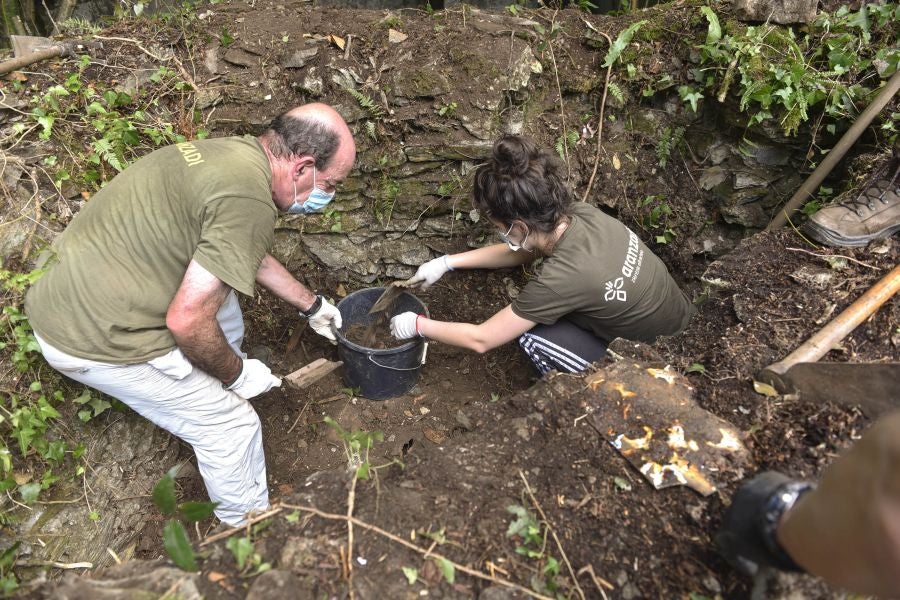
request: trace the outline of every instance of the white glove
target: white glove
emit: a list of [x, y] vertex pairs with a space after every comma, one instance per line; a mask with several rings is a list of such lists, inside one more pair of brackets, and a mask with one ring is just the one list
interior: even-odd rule
[[332, 344], [336, 344], [337, 342], [333, 329], [339, 329], [342, 324], [342, 317], [338, 308], [323, 297], [320, 308], [314, 313], [308, 317], [309, 324], [316, 333], [330, 340]]
[[280, 378], [272, 375], [271, 370], [261, 361], [254, 359], [244, 359], [241, 372], [237, 379], [230, 385], [226, 389], [234, 392], [241, 397], [245, 399], [250, 399], [260, 394], [267, 392], [273, 387], [280, 387], [282, 382]]
[[408, 311], [395, 316], [391, 319], [390, 326], [391, 333], [396, 339], [400, 340], [421, 336], [417, 330], [417, 321], [420, 315], [412, 311]]
[[443, 256], [433, 259], [421, 265], [414, 276], [409, 281], [410, 284], [421, 284], [421, 289], [425, 290], [436, 282], [447, 272], [453, 270], [448, 263], [448, 255]]

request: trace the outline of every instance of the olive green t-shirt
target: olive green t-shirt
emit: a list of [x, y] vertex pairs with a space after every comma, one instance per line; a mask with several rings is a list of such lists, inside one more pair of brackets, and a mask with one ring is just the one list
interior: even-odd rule
[[118, 364], [139, 363], [163, 355], [176, 345], [166, 325], [166, 312], [192, 259], [229, 286], [246, 295], [253, 295], [256, 270], [273, 242], [277, 210], [272, 200], [270, 164], [256, 139], [234, 137], [185, 142], [154, 151], [127, 168], [90, 199], [55, 243], [56, 261], [26, 295], [26, 312], [33, 327], [50, 344], [77, 357]]
[[545, 259], [536, 278], [527, 283], [512, 304], [513, 312], [522, 318], [542, 324], [551, 324], [564, 317], [608, 342], [617, 337], [637, 341], [652, 342], [658, 335], [673, 335], [684, 329], [694, 311], [693, 306], [671, 277], [663, 263], [621, 222], [590, 205], [577, 203], [572, 206], [571, 222], [555, 246], [552, 255]]

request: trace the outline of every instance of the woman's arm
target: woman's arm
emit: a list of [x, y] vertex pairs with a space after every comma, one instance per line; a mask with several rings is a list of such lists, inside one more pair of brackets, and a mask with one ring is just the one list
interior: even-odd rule
[[500, 268], [517, 266], [531, 262], [536, 258], [533, 253], [523, 250], [515, 252], [509, 249], [506, 244], [494, 244], [477, 249], [448, 256], [448, 264], [453, 269]]
[[535, 322], [521, 318], [513, 312], [511, 306], [507, 306], [480, 325], [466, 323], [448, 322], [439, 321], [422, 317], [417, 317], [416, 330], [424, 337], [452, 345], [466, 348], [482, 353], [497, 347], [518, 337], [535, 326]]

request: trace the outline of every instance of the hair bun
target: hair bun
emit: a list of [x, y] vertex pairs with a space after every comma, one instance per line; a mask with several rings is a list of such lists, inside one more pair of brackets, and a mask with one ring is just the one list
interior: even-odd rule
[[521, 136], [508, 135], [499, 139], [495, 144], [493, 150], [493, 158], [498, 173], [510, 176], [522, 176], [528, 172], [530, 161], [534, 151], [533, 144]]

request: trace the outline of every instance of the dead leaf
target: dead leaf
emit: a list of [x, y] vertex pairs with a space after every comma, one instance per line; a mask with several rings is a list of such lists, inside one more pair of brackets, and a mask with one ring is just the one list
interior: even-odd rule
[[228, 582], [228, 576], [222, 573], [215, 571], [211, 571], [207, 576], [210, 582], [216, 583], [221, 587], [232, 593], [235, 591], [235, 587]]
[[32, 473], [27, 473], [13, 472], [13, 478], [17, 485], [23, 485], [31, 481], [32, 477]]
[[424, 435], [428, 440], [437, 445], [441, 445], [448, 439], [445, 433], [441, 431], [428, 427], [424, 427], [423, 430]]
[[617, 153], [614, 153], [612, 159], [612, 163], [615, 170], [620, 170], [621, 166], [621, 163]]
[[336, 289], [336, 293], [339, 297], [343, 297], [342, 298], [347, 296], [347, 292], [345, 288], [341, 282], [337, 287]]
[[753, 383], [754, 390], [756, 393], [770, 397], [778, 396], [779, 394], [775, 388], [769, 384], [761, 382], [754, 380]]
[[338, 36], [330, 35], [329, 38], [330, 41], [341, 50], [344, 50], [346, 43], [344, 39]]
[[292, 493], [294, 489], [293, 485], [287, 484], [279, 484], [278, 487], [279, 493], [286, 496]]
[[84, 200], [89, 200], [93, 194], [89, 191], [83, 191], [79, 193]]
[[388, 39], [389, 43], [400, 43], [406, 40], [408, 37], [407, 35], [399, 31], [395, 30], [391, 28], [388, 32], [389, 36]]
[[22, 73], [18, 71], [13, 71], [6, 76], [6, 79], [12, 81], [24, 82], [28, 80], [27, 76]]

